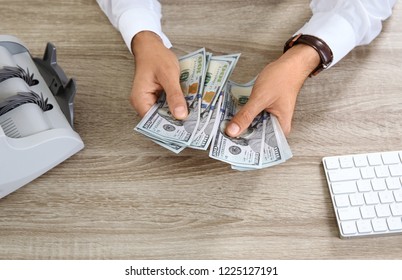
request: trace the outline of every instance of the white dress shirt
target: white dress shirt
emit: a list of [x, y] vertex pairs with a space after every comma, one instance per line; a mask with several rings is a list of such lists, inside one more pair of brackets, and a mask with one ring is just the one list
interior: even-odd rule
[[113, 26], [119, 30], [129, 50], [131, 51], [131, 43], [132, 39], [138, 32], [148, 30], [146, 31], [151, 31], [159, 35], [166, 47], [170, 48], [172, 46], [166, 35], [162, 32], [161, 23], [160, 21], [162, 16], [161, 11], [161, 6], [159, 2], [155, 0], [97, 0], [98, 4], [109, 19]]
[[[313, 14], [310, 20], [300, 29], [295, 34], [301, 33], [315, 36], [320, 38], [326, 42], [332, 50], [334, 57], [331, 67], [334, 65], [346, 55], [355, 47], [360, 45], [369, 44], [380, 32], [382, 28], [382, 22], [392, 14], [392, 9], [397, 0], [311, 0], [310, 7]], [[131, 51], [131, 43], [132, 39], [138, 32], [146, 30], [154, 32], [161, 37], [166, 47], [170, 48], [172, 45], [166, 35], [162, 32], [161, 23], [161, 6], [159, 2], [155, 0], [97, 0], [101, 8], [115, 27], [120, 31], [127, 46]]]

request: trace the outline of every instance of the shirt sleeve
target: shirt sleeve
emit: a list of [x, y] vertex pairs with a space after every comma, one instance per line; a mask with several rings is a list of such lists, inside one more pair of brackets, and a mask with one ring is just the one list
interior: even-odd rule
[[172, 45], [167, 36], [162, 32], [161, 23], [161, 4], [155, 0], [97, 0], [100, 7], [115, 28], [119, 30], [129, 50], [131, 51], [131, 41], [136, 34], [142, 31], [151, 31], [159, 35], [167, 48], [170, 48]]
[[369, 44], [374, 38], [378, 36], [382, 28], [382, 22], [392, 15], [392, 9], [397, 0], [311, 0], [310, 7], [313, 13], [311, 18], [296, 34], [302, 33], [315, 36], [325, 41], [331, 49], [334, 57], [331, 66], [335, 65], [355, 47], [361, 45]]

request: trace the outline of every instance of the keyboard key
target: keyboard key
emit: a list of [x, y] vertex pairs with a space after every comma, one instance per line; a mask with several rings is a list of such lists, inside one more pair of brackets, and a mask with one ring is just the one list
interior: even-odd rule
[[372, 181], [371, 179], [371, 184], [374, 191], [377, 191], [386, 190], [386, 184], [384, 179], [373, 179]]
[[359, 192], [368, 192], [372, 190], [371, 184], [370, 180], [359, 180], [358, 182], [357, 180], [357, 185]]
[[402, 202], [402, 190], [395, 190], [397, 191], [393, 191], [395, 200], [397, 202]]
[[382, 156], [378, 153], [373, 153], [375, 154], [369, 154], [367, 155], [368, 161], [370, 165], [371, 166], [375, 166], [384, 164], [383, 163], [381, 157]]
[[[349, 196], [350, 204], [353, 206], [360, 206], [364, 205], [365, 201], [364, 202], [363, 194], [359, 193], [354, 193], [356, 194], [350, 194]], [[392, 197], [393, 199], [393, 196]]]
[[326, 168], [330, 170], [331, 169], [338, 169], [340, 167], [339, 163], [338, 158], [330, 157], [331, 158], [326, 158], [325, 160]]
[[392, 231], [398, 230], [402, 230], [402, 221], [400, 217], [391, 217], [387, 219], [388, 228]]
[[388, 166], [377, 166], [373, 169], [375, 169], [375, 173], [377, 178], [385, 178], [390, 176], [390, 175], [389, 171]]
[[390, 205], [390, 208], [393, 216], [402, 216], [402, 203], [397, 203]]
[[354, 220], [356, 220], [360, 218], [360, 212], [358, 207], [350, 207], [346, 208], [342, 208], [338, 209], [338, 214], [341, 221]]
[[360, 169], [361, 175], [363, 179], [371, 179], [375, 178], [375, 174], [374, 169], [373, 167], [365, 167]]
[[383, 205], [384, 204], [378, 204], [380, 205], [376, 205], [375, 208], [377, 215], [377, 217], [387, 217], [391, 216], [391, 212], [389, 206], [387, 204]]
[[375, 206], [364, 206], [360, 207], [361, 214], [364, 220], [365, 219], [371, 219], [376, 217], [376, 213], [374, 207]]
[[387, 224], [385, 219], [381, 218], [379, 219], [374, 219], [372, 220], [372, 224], [374, 231], [379, 232], [384, 232], [388, 230]]
[[339, 182], [333, 183], [331, 184], [333, 193], [336, 194], [342, 194], [355, 193], [357, 190], [356, 183], [353, 181], [348, 181], [346, 182]]
[[372, 226], [370, 220], [358, 220], [356, 223], [358, 231], [358, 232], [363, 233], [368, 233], [372, 232]]
[[394, 202], [394, 197], [392, 192], [390, 191], [383, 191], [378, 193], [379, 197], [381, 203], [386, 204]]
[[334, 196], [335, 202], [337, 207], [346, 207], [350, 205], [349, 203], [349, 199], [348, 195], [344, 194], [345, 195], [336, 195]]
[[329, 170], [328, 173], [329, 178], [331, 182], [347, 181], [360, 179], [360, 173], [358, 169], [350, 168], [349, 169], [339, 170]]
[[356, 167], [366, 167], [368, 164], [367, 157], [364, 155], [356, 155], [358, 156], [354, 156], [353, 159]]
[[398, 176], [402, 176], [402, 165], [400, 164], [396, 165], [390, 165], [389, 168], [391, 176], [395, 177]]
[[397, 153], [390, 152], [386, 152], [381, 155], [384, 164], [388, 165], [392, 164], [396, 164], [401, 163], [400, 159]]
[[376, 192], [370, 192], [368, 193], [364, 193], [364, 197], [366, 204], [370, 205], [374, 205], [379, 203], [379, 198]]
[[358, 233], [357, 232], [356, 223], [353, 221], [349, 221], [345, 222], [342, 222], [341, 225], [342, 231], [344, 235], [349, 235]]
[[386, 180], [387, 188], [390, 190], [396, 190], [401, 188], [401, 183], [399, 179], [400, 178], [387, 178]]
[[339, 160], [341, 168], [350, 168], [354, 167], [354, 165], [353, 158], [348, 156], [346, 158], [346, 156], [344, 157], [340, 157]]

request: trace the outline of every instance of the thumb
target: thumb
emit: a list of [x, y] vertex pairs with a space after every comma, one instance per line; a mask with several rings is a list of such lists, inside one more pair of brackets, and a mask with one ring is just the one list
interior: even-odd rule
[[161, 84], [165, 91], [169, 108], [173, 115], [176, 119], [182, 120], [186, 118], [188, 114], [188, 110], [186, 101], [183, 94], [181, 87], [180, 88], [179, 78], [178, 76], [175, 80], [176, 77], [169, 77], [170, 78], [163, 81], [165, 82], [161, 83]]
[[232, 137], [236, 137], [240, 135], [252, 122], [257, 115], [265, 108], [262, 102], [258, 102], [258, 100], [254, 98], [250, 97], [248, 101], [241, 109], [232, 119], [226, 128], [226, 134]]

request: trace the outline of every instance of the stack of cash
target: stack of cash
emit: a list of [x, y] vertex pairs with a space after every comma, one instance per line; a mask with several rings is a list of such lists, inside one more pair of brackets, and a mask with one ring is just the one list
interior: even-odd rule
[[150, 138], [156, 143], [176, 153], [180, 152], [187, 147], [195, 149], [207, 150], [210, 145], [209, 157], [231, 164], [233, 169], [244, 171], [264, 168], [281, 163], [292, 157], [290, 148], [276, 118], [272, 115], [264, 111], [257, 116], [247, 130], [239, 136], [234, 138], [225, 134], [225, 128], [232, 118], [248, 100], [254, 84], [254, 80], [244, 84], [239, 84], [228, 80], [241, 54], [235, 54], [215, 56], [207, 52], [203, 48], [178, 59], [181, 71], [180, 84], [189, 109], [189, 116], [184, 120], [178, 120], [173, 117], [169, 110], [165, 95], [163, 93], [158, 101], [148, 112], [134, 129]]

